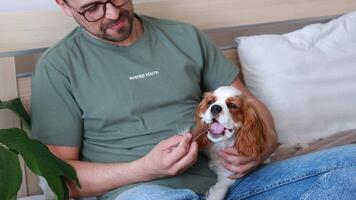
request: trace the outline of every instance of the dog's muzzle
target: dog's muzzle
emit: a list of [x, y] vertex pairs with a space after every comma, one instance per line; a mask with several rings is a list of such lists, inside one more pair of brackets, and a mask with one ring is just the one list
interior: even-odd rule
[[222, 107], [218, 105], [214, 105], [212, 106], [210, 111], [213, 116], [215, 116], [219, 114], [222, 110]]

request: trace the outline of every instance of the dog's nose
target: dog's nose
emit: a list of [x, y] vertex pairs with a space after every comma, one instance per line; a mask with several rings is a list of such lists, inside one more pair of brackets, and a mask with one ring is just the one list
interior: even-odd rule
[[211, 113], [212, 115], [216, 115], [220, 113], [222, 111], [222, 107], [218, 105], [213, 105], [211, 108]]

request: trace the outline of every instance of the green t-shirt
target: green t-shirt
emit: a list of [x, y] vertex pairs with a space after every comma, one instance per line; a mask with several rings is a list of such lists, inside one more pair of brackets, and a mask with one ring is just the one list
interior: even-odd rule
[[[193, 127], [196, 107], [201, 100], [203, 92], [213, 90], [222, 85], [229, 85], [237, 75], [238, 71], [209, 40], [191, 25], [168, 20], [164, 20], [143, 16], [139, 16], [144, 26], [144, 34], [138, 41], [127, 47], [108, 44], [89, 35], [83, 28], [79, 27], [74, 30], [59, 43], [45, 52], [39, 61], [32, 82], [32, 136], [47, 144], [81, 147], [80, 158], [87, 161], [108, 163], [115, 162], [126, 162], [138, 159], [146, 154], [161, 140], [184, 131]], [[164, 185], [174, 188], [187, 188], [199, 193], [205, 193], [210, 186], [215, 183], [215, 174], [208, 169], [207, 158], [200, 154], [197, 163], [184, 173], [175, 177], [159, 179], [148, 183]], [[133, 185], [129, 185], [116, 189], [101, 197], [109, 199]]]

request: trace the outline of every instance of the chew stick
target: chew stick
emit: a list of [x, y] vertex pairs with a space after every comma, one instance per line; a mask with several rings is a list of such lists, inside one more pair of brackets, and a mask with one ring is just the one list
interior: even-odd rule
[[[196, 128], [195, 128], [191, 130], [192, 138], [192, 142], [196, 141], [198, 139], [206, 133], [210, 127], [210, 124], [204, 124], [203, 126]], [[178, 143], [176, 144], [169, 149], [169, 153], [173, 151], [180, 143]]]
[[203, 126], [196, 128], [195, 127], [192, 131], [191, 129], [192, 139], [192, 141], [196, 141], [197, 140], [201, 137], [207, 132], [210, 127], [210, 124], [204, 124]]

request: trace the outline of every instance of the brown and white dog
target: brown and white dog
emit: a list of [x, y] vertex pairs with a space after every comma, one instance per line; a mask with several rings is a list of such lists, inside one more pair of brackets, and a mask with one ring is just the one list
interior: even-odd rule
[[197, 140], [200, 150], [206, 150], [206, 151], [210, 158], [209, 166], [217, 175], [217, 183], [211, 187], [207, 195], [207, 200], [222, 200], [225, 196], [229, 188], [235, 181], [227, 177], [233, 174], [233, 173], [222, 166], [218, 158], [217, 152], [222, 149], [230, 147], [235, 147], [240, 154], [248, 157], [259, 158], [264, 150], [266, 141], [265, 130], [265, 126], [263, 122], [252, 105], [240, 91], [234, 87], [228, 86], [223, 86], [210, 93], [206, 93], [202, 101], [199, 105], [196, 112], [196, 123], [197, 127], [203, 126], [205, 124], [210, 124], [210, 128], [205, 135], [201, 137]]

